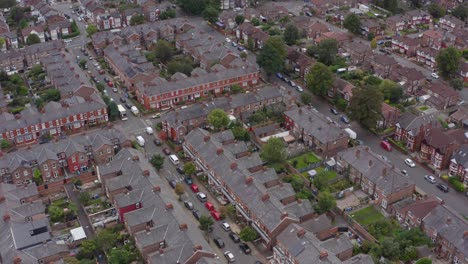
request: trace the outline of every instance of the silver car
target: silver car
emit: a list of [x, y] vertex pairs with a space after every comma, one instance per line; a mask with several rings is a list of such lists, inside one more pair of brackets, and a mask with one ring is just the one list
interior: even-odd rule
[[428, 181], [433, 184], [436, 183], [436, 180], [433, 176], [429, 175], [425, 175], [424, 178]]

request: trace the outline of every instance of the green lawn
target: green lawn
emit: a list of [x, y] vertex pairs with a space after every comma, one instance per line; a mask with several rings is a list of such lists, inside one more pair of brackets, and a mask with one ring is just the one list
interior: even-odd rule
[[301, 155], [290, 160], [288, 162], [292, 165], [297, 169], [305, 168], [306, 167], [311, 164], [316, 163], [320, 161], [321, 160], [317, 157], [311, 152], [309, 152]]
[[371, 205], [358, 211], [351, 214], [352, 218], [355, 220], [364, 227], [368, 226], [370, 224], [379, 220], [384, 219], [384, 216], [380, 213]]

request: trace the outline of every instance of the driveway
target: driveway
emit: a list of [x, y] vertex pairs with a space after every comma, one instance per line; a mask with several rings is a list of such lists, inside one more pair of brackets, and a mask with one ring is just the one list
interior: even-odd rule
[[80, 224], [84, 229], [86, 235], [88, 239], [92, 239], [94, 237], [95, 233], [93, 228], [87, 217], [85, 212], [79, 201], [79, 197], [80, 193], [78, 190], [75, 190], [72, 183], [69, 183], [65, 185], [65, 190], [69, 199], [77, 206], [78, 210], [78, 219], [80, 223]]

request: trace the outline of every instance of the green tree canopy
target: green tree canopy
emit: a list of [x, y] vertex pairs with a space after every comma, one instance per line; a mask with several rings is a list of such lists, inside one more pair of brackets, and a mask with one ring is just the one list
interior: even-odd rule
[[116, 120], [120, 117], [120, 113], [118, 109], [118, 107], [116, 103], [112, 101], [112, 103], [111, 101], [108, 108], [109, 116], [110, 120], [112, 121]]
[[312, 101], [312, 96], [308, 93], [303, 92], [300, 97], [303, 104], [307, 105], [311, 103]]
[[126, 264], [130, 263], [136, 259], [133, 253], [123, 248], [115, 248], [111, 250], [109, 256], [109, 263], [114, 264]]
[[189, 77], [193, 69], [192, 63], [191, 59], [185, 56], [175, 56], [167, 65], [167, 70], [170, 75], [171, 75], [177, 72], [183, 73]]
[[156, 44], [154, 49], [155, 57], [159, 59], [162, 63], [167, 63], [172, 58], [174, 51], [172, 44], [165, 40], [159, 40]]
[[358, 35], [361, 34], [361, 23], [360, 19], [357, 15], [353, 14], [351, 14], [347, 16], [344, 21], [343, 26], [351, 32]]
[[0, 37], [0, 50], [3, 49], [3, 48], [5, 44], [5, 38], [4, 37]]
[[378, 45], [376, 40], [374, 37], [371, 41], [370, 46], [371, 44], [371, 49], [376, 49]]
[[260, 51], [257, 57], [257, 62], [265, 71], [269, 76], [274, 73], [282, 71], [284, 66], [284, 62], [286, 58], [286, 47], [282, 38], [278, 36], [275, 36], [268, 39], [263, 47]]
[[9, 148], [11, 145], [6, 139], [1, 139], [0, 146], [0, 147], [2, 150], [5, 149]]
[[336, 207], [336, 200], [334, 196], [328, 192], [320, 192], [319, 196], [318, 194], [318, 199], [317, 203], [315, 207], [315, 210], [317, 210], [317, 212], [322, 213], [327, 212]]
[[132, 15], [131, 19], [130, 20], [130, 24], [131, 26], [140, 25], [145, 23], [145, 18], [143, 14], [135, 14], [137, 15]]
[[200, 15], [205, 9], [207, 1], [203, 0], [181, 0], [180, 2], [182, 9], [187, 12], [194, 15]]
[[219, 9], [216, 6], [212, 5], [208, 5], [202, 13], [203, 17], [205, 20], [210, 22], [211, 23], [216, 23], [218, 20], [219, 13]]
[[38, 35], [33, 33], [29, 35], [26, 40], [26, 44], [29, 46], [35, 44], [42, 42], [41, 41]]
[[292, 23], [289, 23], [285, 28], [283, 36], [286, 44], [292, 46], [290, 45], [294, 45], [300, 38], [300, 33], [298, 28]]
[[184, 173], [187, 175], [192, 175], [194, 174], [196, 170], [196, 166], [191, 162], [187, 162], [189, 163], [185, 163], [183, 167]]
[[174, 190], [176, 194], [180, 196], [181, 195], [185, 193], [184, 185], [180, 182], [179, 182], [177, 183], [176, 184]]
[[258, 238], [259, 235], [258, 234], [252, 227], [248, 226], [246, 226], [240, 231], [239, 235], [242, 240], [248, 242], [252, 241]]
[[468, 6], [465, 2], [465, 4], [461, 4], [453, 10], [452, 11], [452, 15], [458, 18], [463, 21], [467, 21], [468, 17]]
[[104, 229], [97, 233], [96, 237], [94, 239], [98, 248], [106, 252], [108, 252], [117, 242], [118, 234], [114, 232], [110, 229]]
[[460, 65], [461, 54], [460, 53], [457, 49], [453, 47], [449, 47], [440, 51], [438, 56], [436, 58], [437, 65], [440, 73], [443, 77], [448, 78], [456, 74], [459, 69]]
[[94, 34], [98, 32], [98, 29], [96, 25], [92, 24], [88, 24], [87, 29], [86, 27], [86, 31], [88, 35], [88, 36], [92, 36]]
[[212, 218], [210, 216], [202, 215], [199, 220], [199, 229], [206, 232], [210, 232], [213, 228], [214, 222]]
[[158, 154], [156, 154], [151, 157], [150, 162], [155, 168], [155, 169], [159, 171], [163, 166], [164, 162], [164, 157]]
[[403, 88], [398, 84], [393, 81], [389, 80], [385, 79], [387, 80], [384, 80], [380, 83], [379, 88], [383, 94], [385, 100], [389, 100], [392, 103], [398, 103], [399, 101], [402, 97], [404, 93], [403, 92]]
[[326, 65], [330, 65], [334, 63], [336, 59], [336, 56], [338, 52], [338, 42], [334, 39], [325, 39], [317, 44], [317, 45], [309, 47], [307, 51], [309, 55], [317, 58], [319, 62], [320, 62]]
[[239, 25], [243, 23], [244, 23], [245, 19], [246, 18], [242, 15], [238, 15], [235, 17], [235, 21], [237, 25]]
[[211, 125], [217, 130], [227, 127], [230, 121], [228, 116], [223, 109], [218, 109], [213, 109], [209, 114], [207, 118], [207, 122]]
[[349, 116], [352, 119], [358, 121], [362, 125], [367, 128], [375, 128], [378, 122], [381, 118], [381, 108], [383, 101], [383, 95], [381, 91], [375, 87], [371, 86], [367, 86], [353, 90], [353, 96], [350, 101], [348, 108]]
[[259, 19], [254, 17], [253, 19], [252, 17], [251, 23], [255, 26], [259, 26], [260, 24], [260, 20]]
[[16, 1], [14, 0], [4, 0], [0, 1], [0, 7], [1, 9], [10, 8], [16, 5]]
[[444, 16], [445, 16], [446, 10], [442, 7], [439, 5], [435, 3], [433, 3], [429, 5], [428, 10], [431, 15], [435, 18], [440, 18]]
[[428, 258], [422, 258], [418, 260], [415, 264], [432, 264], [432, 260]]
[[262, 159], [270, 164], [278, 164], [283, 162], [287, 159], [286, 158], [285, 144], [282, 138], [271, 137], [263, 147], [260, 155]]
[[332, 87], [334, 79], [333, 75], [330, 69], [325, 65], [319, 62], [313, 65], [309, 73], [305, 76], [306, 80], [307, 88], [313, 93], [317, 95], [323, 96], [327, 95], [329, 89]]

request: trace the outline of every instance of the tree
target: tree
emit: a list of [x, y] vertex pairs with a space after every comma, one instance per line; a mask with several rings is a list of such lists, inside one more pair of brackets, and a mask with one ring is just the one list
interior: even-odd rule
[[358, 35], [361, 34], [361, 23], [360, 19], [357, 15], [353, 14], [351, 14], [347, 16], [344, 21], [343, 26], [351, 32]]
[[160, 18], [161, 20], [165, 20], [171, 18], [175, 18], [176, 16], [176, 11], [173, 9], [169, 9], [171, 10], [168, 10], [161, 12]]
[[371, 44], [371, 49], [376, 49], [377, 47], [377, 42], [375, 38], [374, 37], [371, 41], [370, 46]]
[[269, 76], [274, 73], [282, 71], [286, 57], [286, 47], [282, 38], [277, 36], [273, 37], [270, 37], [266, 42], [264, 46], [260, 51], [257, 57], [257, 62], [259, 66], [263, 68], [268, 75]]
[[253, 51], [255, 49], [255, 45], [253, 40], [252, 38], [248, 38], [246, 47], [249, 51]]
[[365, 86], [365, 87], [353, 90], [353, 96], [350, 101], [348, 108], [349, 116], [352, 119], [358, 121], [362, 125], [367, 128], [375, 128], [378, 122], [381, 118], [381, 106], [383, 102], [383, 95], [376, 87]]
[[79, 201], [83, 206], [87, 206], [91, 200], [92, 199], [90, 194], [87, 192], [81, 192], [79, 197]]
[[185, 190], [183, 184], [180, 182], [176, 183], [176, 184], [174, 189], [176, 194], [180, 196], [185, 193]]
[[431, 4], [430, 4], [428, 8], [429, 13], [435, 18], [440, 18], [444, 16], [445, 16], [446, 10], [442, 7], [435, 3]]
[[211, 23], [216, 23], [218, 20], [219, 13], [219, 9], [212, 5], [208, 5], [210, 6], [207, 6], [205, 10], [204, 10], [202, 14], [204, 19], [207, 21], [208, 21]]
[[201, 215], [199, 221], [199, 229], [206, 232], [210, 232], [213, 228], [214, 222], [212, 218], [208, 216], [204, 215]]
[[220, 209], [220, 214], [225, 217], [224, 218], [228, 217], [232, 219], [233, 220], [235, 220], [237, 216], [236, 214], [236, 210], [234, 206], [231, 204], [227, 204], [229, 205], [223, 206]]
[[38, 169], [34, 169], [33, 174], [33, 180], [36, 184], [38, 186], [42, 184], [43, 183], [42, 174], [40, 170]]
[[0, 50], [3, 49], [5, 42], [5, 38], [1, 37], [0, 38]]
[[299, 30], [294, 24], [290, 23], [285, 28], [283, 36], [285, 41], [287, 45], [294, 45], [300, 37], [300, 33]]
[[159, 40], [156, 44], [154, 49], [155, 57], [159, 59], [161, 62], [165, 64], [166, 63], [172, 58], [174, 51], [173, 46], [168, 41], [164, 40]]
[[2, 139], [0, 142], [0, 148], [3, 150], [8, 148], [12, 145], [5, 139]]
[[255, 26], [259, 26], [260, 24], [260, 20], [259, 19], [254, 17], [253, 19], [252, 17], [251, 23]]
[[189, 77], [193, 69], [192, 62], [189, 57], [181, 56], [175, 56], [167, 65], [167, 69], [168, 73], [172, 75], [173, 74], [177, 72], [179, 72], [183, 73]]
[[303, 92], [300, 97], [303, 104], [308, 105], [312, 102], [312, 96], [308, 93]]
[[319, 196], [318, 194], [318, 199], [315, 209], [318, 213], [323, 213], [327, 212], [336, 207], [336, 201], [334, 196], [328, 192], [320, 192]]
[[125, 264], [130, 263], [136, 259], [134, 255], [129, 251], [125, 249], [119, 248], [115, 248], [111, 250], [109, 256], [109, 263], [116, 264]]
[[105, 87], [104, 85], [105, 84], [100, 83], [96, 84], [96, 88], [101, 92], [103, 92]]
[[270, 164], [279, 164], [284, 162], [286, 158], [286, 154], [284, 142], [283, 142], [282, 138], [271, 137], [263, 147], [260, 155], [262, 159]]
[[317, 44], [317, 45], [310, 47], [309, 47], [307, 51], [310, 56], [315, 56], [319, 62], [320, 62], [326, 65], [330, 65], [334, 63], [336, 59], [336, 56], [338, 52], [338, 42], [334, 39], [325, 39]]
[[113, 248], [115, 244], [117, 241], [117, 236], [119, 236], [110, 229], [104, 229], [97, 233], [96, 237], [94, 238], [96, 243], [97, 248], [103, 250], [101, 251], [107, 252], [112, 248]]
[[403, 95], [403, 88], [398, 84], [393, 81], [386, 79], [382, 81], [378, 87], [384, 96], [384, 100], [388, 100], [392, 103], [396, 103], [400, 100]]
[[16, 5], [16, 1], [14, 0], [3, 0], [1, 1], [0, 2], [0, 9], [10, 8]]
[[120, 114], [118, 107], [116, 103], [112, 101], [113, 102], [110, 102], [108, 109], [109, 113], [109, 117], [111, 121], [117, 120], [119, 118]]
[[252, 227], [248, 226], [246, 226], [240, 231], [239, 235], [242, 240], [248, 242], [253, 241], [258, 238], [259, 235], [258, 234]]
[[144, 15], [140, 14], [135, 14], [137, 15], [132, 15], [131, 19], [130, 20], [130, 24], [131, 26], [140, 25], [145, 23], [145, 19]]
[[456, 74], [459, 69], [460, 65], [460, 61], [461, 55], [456, 48], [452, 47], [451, 47], [441, 50], [436, 58], [436, 60], [438, 67], [440, 73], [443, 77], [448, 78]]
[[235, 21], [237, 25], [239, 25], [243, 23], [244, 23], [245, 19], [246, 18], [242, 15], [238, 15], [235, 17]]
[[375, 34], [373, 32], [369, 32], [371, 33], [368, 33], [367, 38], [369, 41], [373, 41], [371, 40], [375, 39]]
[[242, 124], [235, 126], [231, 128], [231, 130], [235, 138], [235, 139], [244, 141], [248, 141], [250, 140], [250, 136], [248, 132], [245, 128], [242, 127]]
[[243, 50], [240, 54], [240, 58], [244, 59], [247, 58], [247, 53], [244, 51]]
[[209, 114], [207, 118], [207, 122], [214, 127], [215, 130], [219, 130], [222, 128], [223, 128], [227, 127], [230, 121], [228, 116], [223, 109], [216, 108], [218, 109], [213, 109]]
[[191, 162], [187, 162], [189, 163], [184, 164], [183, 169], [185, 174], [188, 175], [193, 175], [196, 171], [196, 166]]
[[423, 258], [419, 259], [416, 263], [417, 264], [432, 264], [432, 260], [428, 258]]
[[452, 78], [450, 81], [450, 85], [456, 90], [463, 90], [464, 86], [464, 83], [462, 79], [460, 78]]
[[313, 179], [313, 184], [318, 190], [322, 191], [326, 189], [328, 184], [328, 171], [322, 170], [322, 171], [316, 174]]
[[40, 43], [41, 41], [38, 35], [33, 33], [29, 35], [26, 40], [26, 44], [29, 46], [31, 45]]
[[313, 65], [309, 72], [306, 76], [306, 84], [308, 89], [313, 93], [317, 95], [323, 96], [327, 95], [328, 91], [332, 86], [334, 79], [333, 74], [329, 68], [325, 65], [319, 62]]
[[88, 24], [87, 29], [86, 27], [86, 31], [89, 37], [98, 32], [98, 29], [96, 25], [92, 24]]
[[182, 9], [187, 12], [194, 15], [200, 15], [205, 9], [206, 5], [206, 1], [204, 0], [181, 0], [180, 2]]
[[383, 0], [383, 4], [382, 7], [387, 10], [394, 14], [398, 13], [399, 9], [398, 8], [398, 1], [396, 0]]
[[82, 68], [84, 68], [87, 63], [87, 60], [83, 59], [82, 58], [79, 62], [79, 66]]
[[89, 239], [87, 240], [83, 240], [80, 247], [81, 251], [81, 253], [85, 256], [83, 257], [92, 258], [94, 254], [97, 250], [98, 249], [97, 246], [96, 241], [93, 239]]
[[399, 255], [400, 255], [400, 250], [398, 242], [396, 242], [393, 238], [389, 237], [385, 237], [381, 242], [381, 252], [383, 256], [392, 260], [397, 260]]
[[413, 7], [417, 9], [422, 7], [423, 5], [423, 1], [421, 0], [412, 0], [410, 1]]
[[461, 4], [453, 10], [452, 11], [452, 15], [458, 18], [463, 21], [466, 21], [468, 18], [468, 5], [466, 4]]
[[156, 154], [152, 156], [150, 162], [158, 171], [163, 167], [164, 161], [164, 157], [158, 154]]

